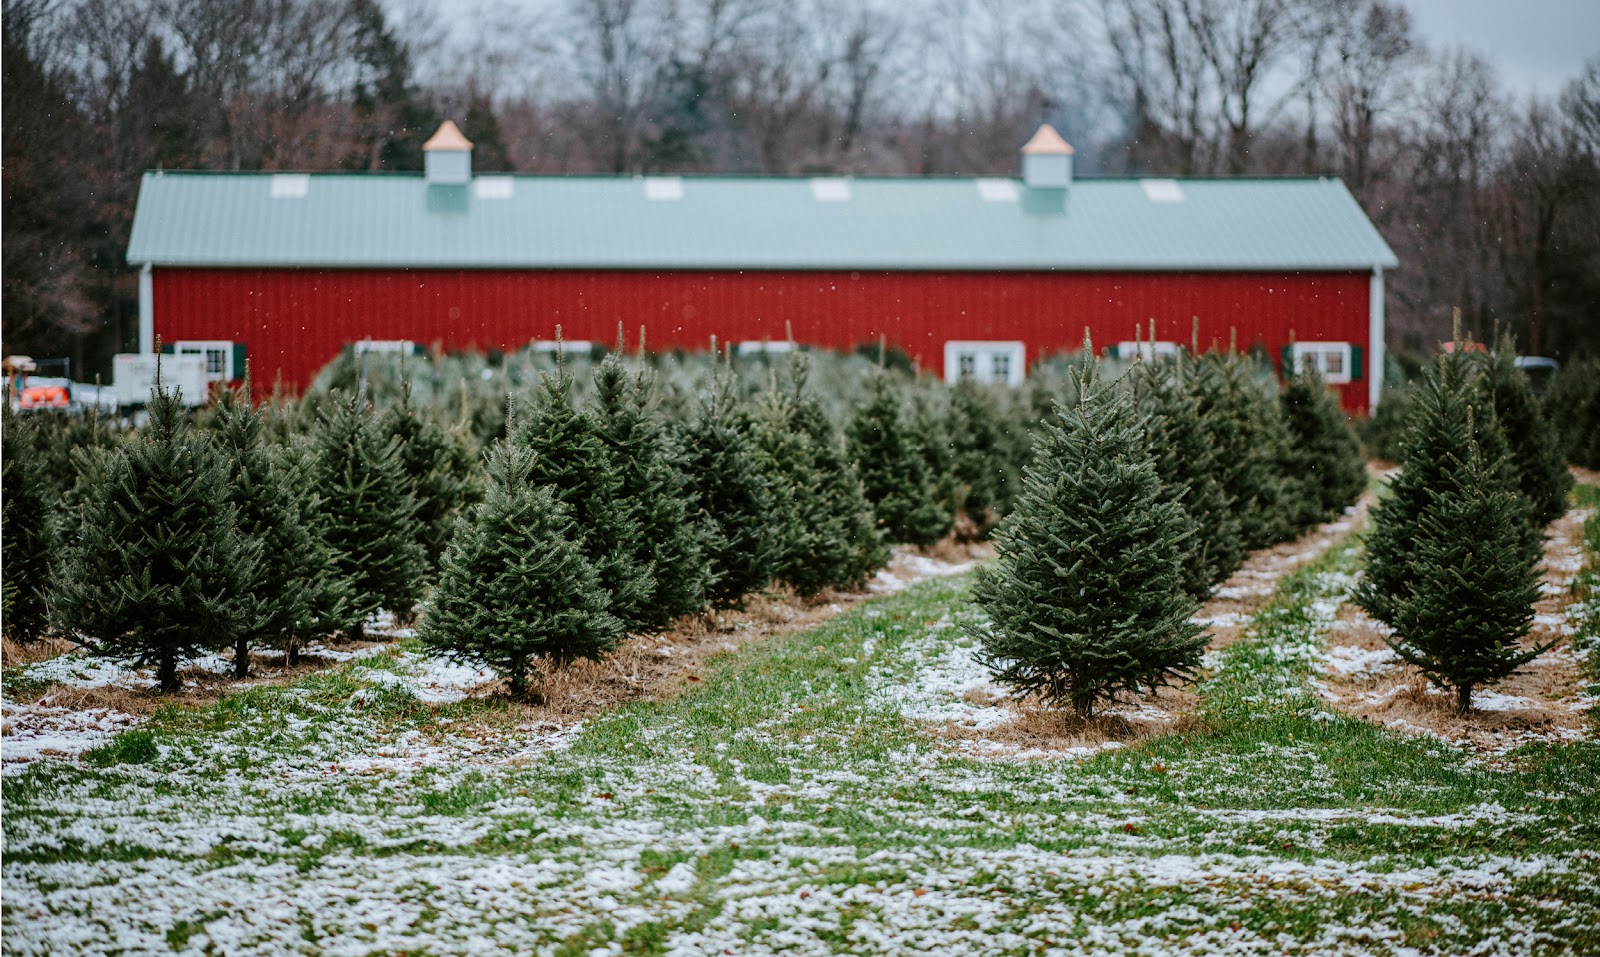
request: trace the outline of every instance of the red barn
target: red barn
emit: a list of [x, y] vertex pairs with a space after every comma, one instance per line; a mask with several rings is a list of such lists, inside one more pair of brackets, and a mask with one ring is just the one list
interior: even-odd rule
[[215, 376], [237, 377], [247, 353], [259, 378], [302, 386], [347, 343], [366, 339], [506, 351], [555, 337], [611, 343], [620, 322], [632, 338], [644, 326], [651, 348], [704, 350], [712, 337], [745, 350], [787, 341], [844, 349], [884, 337], [937, 375], [1016, 383], [1039, 357], [1079, 347], [1086, 326], [1098, 344], [1127, 350], [1153, 320], [1157, 351], [1187, 345], [1196, 322], [1201, 343], [1261, 344], [1275, 357], [1319, 366], [1353, 412], [1377, 402], [1383, 365], [1383, 272], [1397, 260], [1340, 181], [1329, 179], [1073, 179], [1071, 149], [1047, 126], [1025, 147], [1019, 178], [869, 178], [623, 177], [471, 175], [470, 146], [449, 124], [430, 142], [426, 174], [146, 173], [127, 255], [141, 270], [141, 351], [152, 351], [156, 336], [181, 351], [206, 354]]

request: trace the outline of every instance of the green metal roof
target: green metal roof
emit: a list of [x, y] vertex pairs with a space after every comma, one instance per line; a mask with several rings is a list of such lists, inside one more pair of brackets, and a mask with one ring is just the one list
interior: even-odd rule
[[1341, 182], [1335, 179], [1079, 180], [1064, 191], [1030, 190], [1014, 179], [969, 179], [503, 176], [477, 175], [469, 186], [429, 186], [420, 174], [265, 174], [151, 172], [143, 178], [128, 253], [130, 262], [196, 266], [675, 269], [1140, 270], [1345, 270], [1395, 267], [1395, 256]]

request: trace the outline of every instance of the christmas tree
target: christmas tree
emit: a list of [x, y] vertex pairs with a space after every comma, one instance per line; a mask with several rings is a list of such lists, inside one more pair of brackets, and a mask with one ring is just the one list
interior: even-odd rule
[[1291, 481], [1292, 493], [1287, 500], [1289, 520], [1294, 528], [1307, 528], [1333, 517], [1356, 501], [1366, 486], [1366, 475], [1359, 444], [1337, 399], [1327, 388], [1316, 369], [1306, 369], [1290, 377], [1280, 397], [1284, 416], [1291, 439], [1287, 476]]
[[597, 573], [600, 587], [610, 596], [609, 611], [630, 631], [650, 628], [656, 616], [649, 606], [654, 587], [654, 568], [640, 557], [648, 553], [637, 511], [625, 500], [622, 480], [593, 420], [576, 409], [570, 396], [574, 380], [563, 364], [555, 373], [544, 377], [527, 414], [517, 414], [509, 427], [512, 440], [532, 454], [531, 482], [549, 487], [555, 498], [567, 507], [576, 525], [578, 545]]
[[295, 632], [298, 624], [310, 616], [313, 586], [303, 574], [304, 562], [315, 546], [295, 500], [295, 490], [286, 475], [276, 467], [265, 441], [262, 413], [251, 404], [248, 377], [243, 391], [224, 391], [211, 423], [212, 435], [228, 466], [227, 500], [235, 507], [240, 533], [261, 546], [261, 558], [249, 590], [260, 598], [264, 612], [256, 628], [240, 629], [234, 641], [235, 676], [242, 679], [249, 675], [249, 648], [256, 643], [285, 644]]
[[307, 534], [304, 549], [288, 567], [298, 579], [293, 587], [304, 597], [298, 608], [300, 615], [287, 633], [279, 635], [271, 642], [284, 651], [288, 665], [298, 663], [301, 648], [307, 640], [353, 630], [361, 624], [362, 616], [357, 613], [353, 584], [340, 573], [339, 554], [329, 540], [330, 516], [323, 508], [317, 475], [318, 452], [310, 438], [302, 436], [269, 448], [273, 468], [289, 492], [300, 524]]
[[687, 480], [679, 467], [680, 450], [669, 441], [668, 433], [650, 410], [653, 383], [647, 372], [629, 375], [619, 355], [611, 354], [602, 361], [595, 375], [596, 396], [591, 411], [597, 434], [618, 482], [617, 508], [628, 511], [642, 533], [636, 540], [635, 563], [651, 570], [649, 594], [636, 621], [628, 623], [636, 631], [660, 631], [680, 616], [698, 611], [704, 606], [708, 568], [702, 553], [698, 530], [689, 513]]
[[1579, 359], [1563, 366], [1552, 378], [1542, 403], [1547, 419], [1557, 426], [1562, 450], [1568, 462], [1590, 469], [1600, 469], [1600, 359]]
[[1536, 566], [1541, 554], [1539, 531], [1527, 520], [1530, 506], [1518, 488], [1506, 444], [1472, 360], [1459, 351], [1441, 356], [1416, 390], [1407, 455], [1388, 495], [1374, 509], [1367, 544], [1366, 570], [1355, 597], [1359, 605], [1395, 630], [1388, 642], [1400, 656], [1423, 670], [1431, 679], [1456, 691], [1458, 712], [1470, 709], [1472, 688], [1505, 676], [1544, 649], [1520, 649], [1539, 593]]
[[50, 564], [56, 556], [59, 539], [50, 503], [52, 495], [42, 460], [34, 453], [34, 425], [12, 411], [8, 402], [0, 410], [0, 472], [4, 476], [0, 493], [0, 546], [3, 550], [3, 612], [5, 638], [24, 643], [43, 637], [47, 629], [46, 597], [50, 580]]
[[421, 594], [425, 564], [416, 514], [417, 506], [402, 471], [399, 439], [382, 434], [367, 403], [356, 393], [334, 392], [321, 404], [313, 437], [316, 454], [316, 489], [325, 518], [324, 537], [333, 550], [337, 574], [351, 585], [352, 638], [364, 637], [364, 620], [382, 607], [402, 621], [409, 619]]
[[839, 434], [816, 399], [806, 393], [807, 364], [803, 357], [791, 364], [793, 391], [772, 387], [761, 397], [753, 429], [758, 453], [757, 459], [773, 491], [774, 576], [791, 584], [801, 595], [812, 595], [827, 587], [856, 587], [887, 558], [857, 473], [845, 455]]
[[1472, 401], [1486, 398], [1471, 382], [1467, 363], [1459, 354], [1445, 356], [1420, 390], [1412, 434], [1429, 433], [1431, 437], [1405, 461], [1391, 495], [1374, 510], [1366, 576], [1356, 595], [1359, 604], [1395, 630], [1389, 641], [1395, 652], [1440, 684], [1456, 690], [1458, 713], [1470, 710], [1472, 688], [1504, 677], [1545, 649], [1521, 649], [1539, 593], [1536, 566], [1541, 553], [1538, 535], [1526, 520], [1528, 504], [1518, 489], [1497, 425], [1479, 423]]
[[924, 546], [937, 542], [949, 531], [954, 517], [941, 499], [922, 454], [905, 419], [900, 387], [887, 371], [881, 371], [873, 378], [869, 399], [857, 408], [848, 430], [850, 456], [856, 464], [869, 502], [873, 507], [879, 532], [889, 541]]
[[1180, 356], [1170, 361], [1140, 362], [1130, 376], [1138, 410], [1145, 416], [1156, 469], [1167, 491], [1166, 498], [1179, 504], [1193, 531], [1184, 546], [1183, 577], [1185, 592], [1200, 599], [1209, 595], [1213, 586], [1226, 579], [1243, 560], [1244, 550], [1236, 508], [1217, 478], [1222, 470], [1208, 430], [1203, 427], [1191, 359]]
[[227, 461], [205, 437], [190, 430], [177, 394], [164, 391], [159, 382], [147, 409], [149, 421], [131, 444], [108, 459], [105, 479], [89, 496], [82, 521], [67, 548], [51, 602], [56, 624], [66, 632], [78, 634], [96, 654], [157, 664], [161, 692], [180, 691], [176, 668], [179, 658], [228, 647], [238, 634], [259, 629], [263, 616], [261, 598], [253, 593], [262, 547], [239, 533], [236, 509], [227, 499]]
[[580, 658], [598, 660], [614, 647], [623, 633], [623, 624], [606, 610], [608, 599], [594, 567], [583, 555], [569, 511], [548, 488], [533, 482], [534, 452], [512, 441], [496, 443], [486, 459], [486, 498], [463, 519], [442, 563], [441, 580], [419, 629], [419, 638], [430, 648], [475, 664], [487, 665], [508, 678], [513, 697], [527, 697], [530, 666], [541, 656], [560, 666]]
[[772, 537], [769, 531], [771, 500], [769, 483], [758, 464], [748, 421], [739, 412], [732, 375], [719, 369], [692, 423], [680, 431], [679, 441], [684, 451], [683, 463], [691, 512], [700, 530], [702, 549], [708, 569], [707, 599], [716, 607], [740, 606], [744, 596], [765, 587], [772, 579]]
[[1195, 364], [1195, 385], [1202, 423], [1219, 467], [1218, 480], [1226, 496], [1235, 503], [1242, 543], [1247, 551], [1261, 548], [1292, 536], [1296, 530], [1286, 501], [1290, 491], [1283, 470], [1289, 457], [1290, 440], [1274, 389], [1257, 376], [1249, 360], [1231, 351], [1205, 354]]
[[1010, 509], [1016, 486], [1015, 467], [998, 396], [995, 391], [968, 381], [961, 381], [949, 391], [945, 432], [951, 447], [952, 470], [958, 487], [958, 507], [985, 532]]
[[1122, 693], [1149, 690], [1186, 676], [1197, 666], [1205, 643], [1202, 627], [1189, 621], [1198, 604], [1183, 588], [1184, 512], [1164, 487], [1130, 396], [1118, 389], [1099, 387], [1089, 366], [1080, 387], [1080, 402], [1043, 425], [1033, 463], [1026, 469], [1016, 508], [994, 535], [999, 560], [977, 572], [973, 598], [989, 616], [991, 628], [981, 634], [985, 654], [998, 679], [1022, 694], [1036, 693], [1056, 705], [1070, 704], [1079, 717], [1090, 718], [1096, 706]]
[[1515, 345], [1507, 333], [1487, 357], [1484, 366], [1484, 386], [1508, 444], [1519, 487], [1532, 506], [1531, 520], [1540, 529], [1566, 512], [1567, 496], [1573, 481], [1567, 468], [1559, 436], [1532, 393], [1526, 374], [1515, 365]]
[[458, 512], [471, 502], [474, 464], [460, 435], [444, 430], [426, 410], [420, 408], [413, 402], [411, 380], [405, 379], [400, 402], [390, 406], [380, 418], [379, 432], [399, 439], [398, 460], [407, 487], [417, 504], [416, 518], [420, 531], [419, 541], [430, 574], [435, 573], [453, 531]]

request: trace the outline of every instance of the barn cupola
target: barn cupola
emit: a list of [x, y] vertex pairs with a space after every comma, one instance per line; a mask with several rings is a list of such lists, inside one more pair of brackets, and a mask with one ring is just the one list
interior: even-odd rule
[[1022, 173], [1024, 185], [1030, 189], [1064, 190], [1071, 185], [1074, 150], [1050, 124], [1042, 124], [1030, 140], [1021, 148], [1022, 160]]
[[471, 180], [471, 152], [474, 146], [461, 132], [452, 121], [446, 120], [423, 146], [425, 157], [425, 177], [428, 185], [463, 186]]

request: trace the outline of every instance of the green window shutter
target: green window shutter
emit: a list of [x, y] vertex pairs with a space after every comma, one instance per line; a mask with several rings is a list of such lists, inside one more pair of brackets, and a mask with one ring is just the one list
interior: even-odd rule
[[1286, 378], [1294, 375], [1297, 371], [1294, 364], [1293, 345], [1286, 345], [1281, 349], [1280, 358], [1280, 362], [1281, 374]]
[[170, 355], [176, 354], [175, 346], [172, 342], [163, 342], [160, 346], [160, 353]]
[[233, 379], [239, 380], [244, 378], [247, 358], [247, 348], [245, 344], [240, 342], [233, 342], [232, 347], [232, 363], [231, 367]]
[[1350, 377], [1351, 381], [1360, 381], [1364, 379], [1364, 351], [1362, 347], [1358, 345], [1352, 345], [1351, 350], [1351, 364]]

